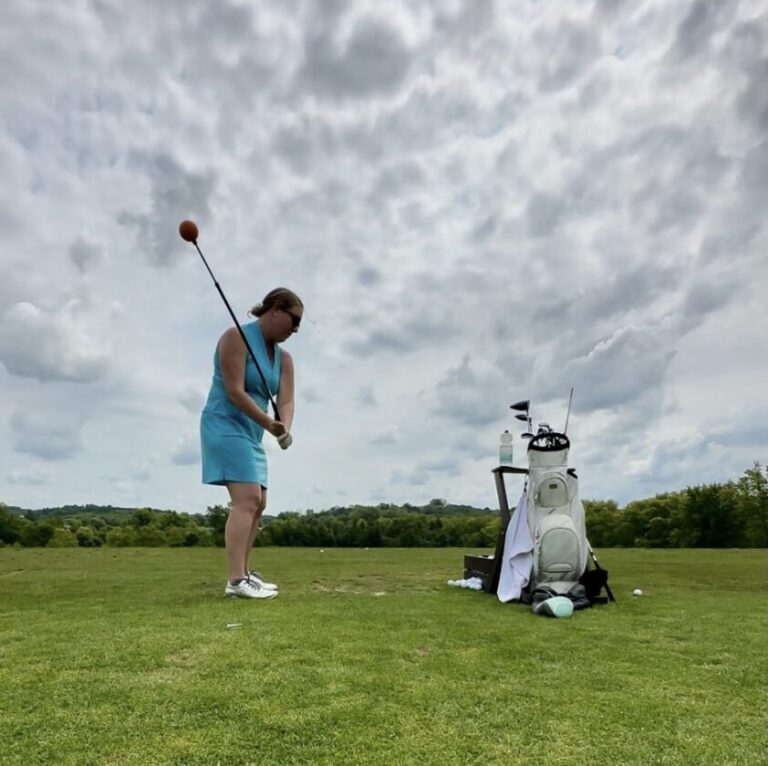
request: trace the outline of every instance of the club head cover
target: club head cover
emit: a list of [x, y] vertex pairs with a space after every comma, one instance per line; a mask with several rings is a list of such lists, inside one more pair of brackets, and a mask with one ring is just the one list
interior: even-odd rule
[[571, 616], [573, 612], [573, 603], [569, 598], [562, 596], [554, 596], [538, 603], [533, 608], [534, 613], [545, 616], [559, 618], [566, 618]]
[[290, 433], [286, 431], [286, 433], [279, 437], [277, 439], [279, 446], [284, 450], [288, 449], [291, 445], [293, 441]]

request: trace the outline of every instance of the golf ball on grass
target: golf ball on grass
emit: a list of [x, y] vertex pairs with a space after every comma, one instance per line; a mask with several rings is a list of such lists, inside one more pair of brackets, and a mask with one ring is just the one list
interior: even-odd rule
[[634, 588], [632, 595], [636, 597], [638, 597], [642, 595], [642, 590], [638, 588], [636, 588], [635, 590]]

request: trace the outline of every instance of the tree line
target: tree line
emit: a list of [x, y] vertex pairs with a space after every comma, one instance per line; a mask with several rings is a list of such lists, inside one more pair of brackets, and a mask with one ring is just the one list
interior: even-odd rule
[[[727, 548], [768, 547], [768, 468], [755, 464], [736, 481], [693, 486], [677, 492], [663, 493], [619, 507], [614, 500], [584, 500], [589, 540], [593, 547], [688, 547]], [[451, 504], [442, 499], [433, 499], [425, 506], [382, 504], [371, 506], [336, 507], [318, 512], [310, 509], [303, 513], [287, 512], [264, 517], [257, 545], [324, 547], [442, 547], [493, 548], [501, 528], [498, 510]], [[213, 505], [202, 515], [146, 508], [122, 509], [109, 506], [72, 506], [34, 511], [12, 508], [0, 503], [0, 546], [33, 547], [223, 546], [228, 507]]]
[[619, 509], [613, 500], [585, 502], [588, 534], [593, 547], [724, 548], [768, 548], [768, 468], [756, 463], [736, 481], [693, 486], [679, 492], [663, 493], [648, 499], [634, 501]]

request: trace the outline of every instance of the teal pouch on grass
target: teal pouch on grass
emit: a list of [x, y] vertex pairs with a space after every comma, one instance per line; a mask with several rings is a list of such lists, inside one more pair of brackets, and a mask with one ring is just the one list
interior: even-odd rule
[[574, 610], [573, 603], [569, 598], [562, 596], [553, 596], [534, 605], [533, 610], [535, 614], [558, 618], [566, 618], [571, 616]]

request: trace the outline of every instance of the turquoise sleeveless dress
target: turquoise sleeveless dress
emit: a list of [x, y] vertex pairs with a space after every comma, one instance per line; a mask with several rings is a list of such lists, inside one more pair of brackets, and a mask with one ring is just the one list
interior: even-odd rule
[[[207, 484], [222, 485], [228, 482], [257, 483], [268, 488], [268, 468], [266, 454], [261, 441], [265, 430], [230, 402], [227, 397], [217, 346], [214, 356], [214, 371], [210, 391], [200, 419], [200, 431], [202, 462], [202, 481]], [[278, 398], [281, 369], [281, 350], [275, 343], [274, 362], [270, 362], [265, 342], [258, 322], [254, 321], [243, 326], [243, 331], [265, 377], [273, 397]], [[262, 379], [249, 354], [246, 350], [245, 390], [262, 410], [268, 411], [268, 399]]]

